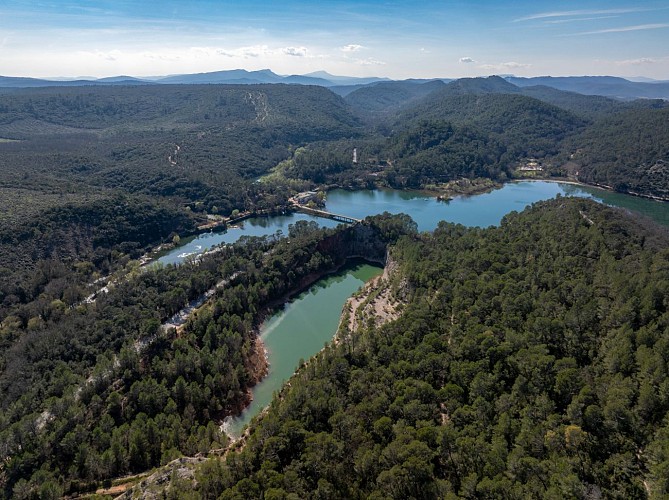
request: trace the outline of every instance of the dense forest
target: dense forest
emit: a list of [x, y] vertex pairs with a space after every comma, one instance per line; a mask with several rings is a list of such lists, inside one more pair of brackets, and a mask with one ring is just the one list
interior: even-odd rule
[[665, 199], [669, 198], [669, 114], [669, 108], [662, 107], [657, 109], [631, 110], [605, 118], [586, 130], [578, 140], [573, 142], [575, 152], [571, 158], [578, 166], [578, 178], [586, 182], [601, 184], [613, 187], [617, 191], [656, 196]]
[[[331, 346], [299, 372], [254, 427], [242, 451], [201, 466], [198, 496], [209, 498], [639, 498], [667, 496], [669, 381], [667, 372], [669, 271], [668, 235], [590, 201], [558, 199], [506, 217], [499, 228], [471, 229], [443, 222], [433, 234], [404, 236], [391, 250], [399, 269], [391, 285], [407, 304], [400, 319], [378, 328], [372, 324], [350, 335], [348, 340]], [[176, 480], [173, 493], [185, 494]]]
[[236, 86], [176, 86], [27, 89], [0, 97], [0, 156], [3, 165], [0, 185], [25, 188], [35, 186], [37, 191], [46, 178], [101, 189], [121, 189], [127, 192], [174, 198], [190, 204], [192, 209], [226, 213], [247, 203], [247, 184], [243, 181], [262, 174], [288, 156], [291, 148], [316, 140], [326, 140], [355, 136], [360, 132], [360, 125], [342, 99], [323, 88], [282, 85]]
[[[256, 344], [257, 325], [264, 315], [289, 294], [298, 291], [319, 276], [344, 264], [349, 253], [383, 260], [386, 244], [414, 227], [404, 219], [377, 218], [363, 226], [329, 230], [304, 222], [290, 226], [289, 238], [250, 238], [199, 261], [177, 267], [151, 268], [129, 277], [91, 304], [81, 304], [73, 309], [56, 300], [45, 306], [39, 317], [27, 319], [22, 310], [4, 322], [0, 333], [3, 340], [0, 379], [0, 438], [2, 455], [9, 457], [0, 473], [0, 482], [8, 496], [26, 497], [46, 490], [69, 493], [87, 490], [106, 480], [159, 465], [182, 455], [193, 455], [223, 448], [228, 439], [216, 424], [226, 416], [240, 411], [248, 401], [248, 390], [264, 373], [264, 355]], [[215, 298], [177, 332], [161, 325], [186, 304], [217, 284]]]
[[[290, 193], [281, 183], [259, 184], [252, 180], [291, 155], [292, 149], [317, 139], [325, 140], [358, 135], [360, 124], [341, 98], [322, 88], [282, 85], [236, 86], [156, 85], [152, 86], [78, 87], [17, 90], [0, 95], [0, 192], [4, 198], [0, 218], [0, 321], [16, 304], [27, 304], [46, 292], [45, 301], [64, 300], [68, 306], [80, 299], [87, 283], [142, 255], [151, 246], [171, 241], [173, 235], [191, 233], [209, 214], [225, 216], [235, 211], [272, 208], [285, 202]], [[65, 298], [63, 286], [56, 280], [67, 281], [70, 289]], [[59, 271], [40, 272], [40, 266]]]
[[[363, 115], [369, 132], [363, 137], [343, 140], [313, 143], [289, 159], [288, 177], [354, 187], [367, 187], [380, 184], [396, 187], [418, 188], [462, 178], [484, 177], [503, 182], [518, 175], [517, 168], [530, 159], [539, 159], [543, 165], [543, 175], [562, 177], [608, 186], [619, 191], [667, 198], [668, 183], [661, 168], [667, 160], [666, 141], [666, 102], [661, 100], [620, 101], [607, 97], [579, 94], [543, 86], [518, 87], [499, 77], [454, 80], [447, 84], [440, 81], [423, 83], [385, 82], [363, 87], [346, 95], [345, 99], [357, 113]], [[355, 146], [361, 161], [353, 165], [350, 154]]]
[[[423, 188], [480, 177], [490, 186], [524, 175], [517, 168], [532, 159], [544, 166], [538, 175], [578, 180], [644, 196], [669, 197], [668, 107], [660, 100], [621, 101], [538, 86], [518, 87], [498, 77], [439, 81], [378, 82], [339, 92], [311, 85], [124, 85], [2, 89], [0, 104], [0, 497], [51, 498], [93, 491], [119, 477], [161, 466], [178, 457], [224, 453], [229, 444], [219, 422], [248, 403], [248, 391], [267, 369], [255, 337], [258, 324], [273, 306], [355, 254], [382, 261], [389, 245], [395, 271], [390, 286], [403, 311], [398, 320], [379, 327], [372, 320], [305, 366], [243, 443], [245, 449], [197, 469], [198, 496], [232, 498], [425, 498], [458, 496], [505, 497], [638, 497], [667, 495], [668, 450], [666, 353], [667, 241], [664, 231], [590, 202], [561, 199], [506, 218], [499, 228], [472, 229], [444, 224], [432, 234], [418, 234], [408, 217], [380, 216], [348, 229], [320, 230], [313, 224], [297, 223], [284, 235], [241, 241], [179, 266], [144, 266], [147, 253], [241, 212], [282, 209], [297, 191], [319, 188]], [[171, 317], [207, 292], [211, 299], [177, 330], [168, 327]], [[165, 494], [187, 497], [193, 485], [174, 478]]]

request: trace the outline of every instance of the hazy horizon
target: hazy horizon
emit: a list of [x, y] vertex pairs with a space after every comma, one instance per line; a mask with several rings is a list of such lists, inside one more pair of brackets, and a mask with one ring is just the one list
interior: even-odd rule
[[[258, 70], [248, 70], [244, 68], [230, 68], [205, 72], [187, 73], [175, 73], [163, 75], [140, 75], [118, 74], [103, 76], [81, 75], [69, 76], [63, 75], [39, 77], [33, 77], [25, 75], [12, 75], [0, 74], [0, 77], [21, 78], [34, 78], [42, 80], [59, 82], [58, 81], [68, 82], [71, 81], [93, 81], [106, 78], [123, 77], [134, 78], [145, 81], [159, 83], [160, 79], [176, 76], [195, 74], [213, 73], [227, 71], [245, 70], [250, 72], [267, 70], [272, 72], [281, 77], [298, 76], [312, 76], [315, 78], [327, 78], [324, 76], [313, 75], [316, 73], [329, 73], [331, 77], [340, 78], [358, 78], [352, 75], [338, 75], [332, 74], [324, 70], [317, 70], [309, 73], [299, 74], [295, 74], [281, 73], [274, 71], [270, 68], [262, 68]], [[494, 76], [498, 76], [504, 78], [510, 77], [517, 78], [540, 78], [545, 77], [558, 78], [607, 77], [617, 77], [626, 79], [630, 81], [639, 83], [646, 82], [667, 82], [669, 79], [664, 80], [651, 78], [644, 75], [625, 76], [609, 74], [593, 75], [551, 75], [547, 74], [528, 76], [523, 76], [512, 74], [502, 74], [493, 73], [486, 75], [480, 75], [472, 78], [486, 78]], [[468, 77], [437, 76], [418, 78], [411, 77], [399, 79], [395, 79], [381, 75], [370, 75], [359, 78], [372, 78], [385, 79], [392, 81], [413, 80], [437, 80], [441, 79], [448, 80], [455, 80]]]
[[483, 0], [465, 2], [429, 0], [416, 5], [411, 2], [370, 0], [361, 2], [346, 0], [326, 0], [316, 4], [294, 0], [288, 0], [278, 5], [267, 0], [253, 0], [243, 3], [209, 0], [147, 2], [76, 0], [35, 4], [25, 0], [6, 0], [0, 7], [0, 71], [1, 75], [43, 78], [74, 78], [82, 74], [97, 78], [122, 75], [141, 77], [245, 69], [252, 71], [269, 68], [279, 75], [305, 74], [322, 70], [335, 75], [387, 77], [393, 79], [420, 78], [460, 78], [512, 73], [522, 77], [541, 76], [605, 75], [669, 80], [669, 7], [661, 1], [634, 2], [615, 0], [604, 2], [588, 0], [577, 2], [520, 1], [509, 4]]

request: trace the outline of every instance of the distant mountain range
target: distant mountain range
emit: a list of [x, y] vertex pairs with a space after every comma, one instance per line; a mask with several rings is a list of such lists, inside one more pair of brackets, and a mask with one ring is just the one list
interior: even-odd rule
[[70, 80], [60, 78], [56, 79], [44, 79], [0, 76], [0, 87], [11, 88], [100, 85], [122, 85], [161, 84], [271, 84], [277, 83], [311, 85], [329, 87], [359, 85], [366, 85], [391, 80], [377, 77], [364, 78], [332, 75], [323, 71], [302, 75], [281, 76], [268, 69], [256, 71], [237, 69], [203, 73], [174, 75], [144, 78], [138, 78], [124, 75], [97, 79], [91, 78], [81, 78]]
[[[104, 85], [194, 84], [288, 84], [311, 85], [326, 87], [338, 94], [344, 96], [362, 88], [387, 83], [400, 82], [386, 78], [372, 77], [365, 78], [333, 75], [323, 71], [319, 71], [303, 75], [279, 75], [268, 69], [253, 71], [238, 69], [203, 73], [183, 74], [145, 78], [138, 78], [124, 75], [97, 79], [80, 78], [75, 80], [53, 79], [44, 79], [0, 76], [0, 88], [13, 88], [69, 86]], [[609, 76], [534, 77], [528, 78], [504, 75], [504, 79], [509, 83], [508, 92], [516, 92], [521, 88], [540, 86], [587, 95], [596, 95], [625, 100], [642, 98], [657, 99], [669, 99], [669, 81], [660, 81], [637, 77], [632, 80]], [[438, 81], [445, 83], [460, 82], [466, 86], [469, 79], [457, 79], [438, 78], [434, 79], [412, 79], [402, 80], [403, 91], [413, 96], [416, 91], [410, 89], [411, 86]]]
[[561, 90], [575, 92], [588, 95], [599, 95], [621, 99], [656, 98], [669, 99], [669, 81], [663, 81], [631, 81], [620, 77], [602, 76], [556, 77], [545, 76], [543, 77], [524, 78], [518, 77], [506, 77], [507, 81], [519, 87], [524, 87], [541, 85]]

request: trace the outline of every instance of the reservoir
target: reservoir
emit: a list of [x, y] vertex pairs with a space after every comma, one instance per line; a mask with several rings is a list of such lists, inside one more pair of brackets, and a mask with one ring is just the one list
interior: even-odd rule
[[359, 191], [334, 190], [328, 193], [326, 205], [328, 211], [361, 219], [369, 215], [382, 213], [386, 211], [393, 213], [407, 213], [417, 223], [419, 231], [430, 231], [435, 229], [440, 220], [471, 226], [486, 227], [499, 224], [503, 216], [513, 211], [521, 211], [533, 203], [554, 198], [558, 196], [572, 196], [589, 198], [605, 204], [638, 212], [664, 225], [669, 225], [669, 203], [565, 183], [542, 181], [507, 182], [502, 188], [484, 194], [457, 197], [448, 202], [439, 201], [433, 196], [429, 196], [424, 193], [384, 189]]
[[[565, 183], [529, 181], [506, 184], [500, 189], [488, 193], [467, 197], [458, 197], [445, 203], [423, 193], [392, 190], [347, 191], [340, 189], [328, 192], [326, 207], [328, 211], [361, 219], [367, 216], [384, 212], [409, 214], [417, 223], [420, 231], [432, 231], [441, 220], [472, 226], [486, 227], [499, 224], [503, 216], [512, 211], [521, 211], [532, 203], [561, 196], [574, 196], [590, 198], [606, 204], [636, 211], [662, 224], [669, 225], [669, 204]], [[238, 438], [246, 424], [269, 404], [273, 396], [293, 374], [301, 359], [306, 360], [318, 352], [335, 334], [344, 302], [367, 281], [382, 272], [380, 268], [367, 265], [359, 265], [322, 279], [287, 304], [261, 326], [260, 336], [266, 348], [270, 366], [268, 375], [252, 389], [253, 401], [239, 417], [229, 417], [223, 426], [228, 435]], [[192, 241], [206, 244], [208, 238], [225, 238], [225, 242], [233, 242], [243, 234], [268, 235], [280, 230], [287, 235], [288, 225], [300, 220], [317, 220], [319, 224], [331, 227], [337, 223], [327, 219], [315, 219], [299, 213], [278, 218], [274, 217], [257, 221], [250, 218], [242, 228], [217, 235], [203, 235]]]
[[239, 417], [227, 419], [224, 425], [225, 432], [234, 437], [238, 437], [246, 424], [265, 407], [270, 403], [274, 393], [279, 391], [298, 366], [301, 359], [307, 360], [329, 343], [336, 332], [343, 306], [348, 298], [363, 286], [365, 282], [382, 273], [381, 268], [365, 264], [356, 264], [336, 274], [323, 278], [289, 302], [279, 311], [261, 325], [260, 335], [268, 354], [269, 371], [266, 377], [252, 389], [253, 401]]
[[[499, 224], [503, 216], [512, 211], [521, 211], [532, 203], [561, 196], [574, 196], [590, 198], [609, 205], [638, 212], [661, 224], [669, 226], [669, 203], [611, 192], [605, 190], [558, 182], [537, 181], [508, 182], [501, 188], [488, 193], [464, 197], [457, 197], [448, 202], [439, 201], [426, 193], [385, 189], [349, 191], [338, 189], [328, 192], [326, 204], [327, 211], [360, 219], [387, 211], [391, 213], [407, 213], [418, 225], [419, 231], [432, 231], [441, 220], [472, 226], [486, 227]], [[177, 264], [192, 255], [197, 255], [214, 246], [223, 243], [233, 243], [243, 236], [270, 236], [279, 231], [288, 235], [288, 226], [300, 220], [315, 221], [326, 227], [335, 227], [338, 222], [299, 213], [281, 216], [254, 218], [243, 221], [240, 225], [223, 232], [212, 232], [185, 239], [180, 246], [169, 251], [157, 260], [163, 264]]]
[[259, 217], [247, 219], [225, 231], [214, 231], [183, 239], [178, 247], [170, 250], [156, 260], [163, 265], [177, 264], [189, 257], [200, 254], [217, 245], [235, 243], [241, 236], [268, 236], [273, 235], [280, 231], [283, 235], [287, 235], [289, 226], [299, 221], [316, 221], [321, 227], [335, 227], [339, 224], [335, 221], [300, 213], [268, 217]]

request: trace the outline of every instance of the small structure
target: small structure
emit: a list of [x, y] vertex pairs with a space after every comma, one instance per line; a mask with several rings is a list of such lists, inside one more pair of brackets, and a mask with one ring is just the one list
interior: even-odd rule
[[543, 171], [543, 168], [538, 160], [534, 159], [528, 159], [527, 163], [525, 165], [521, 165], [518, 170], [521, 171]]
[[312, 201], [318, 201], [318, 192], [314, 191], [308, 191], [299, 193], [293, 198], [296, 203], [300, 205], [305, 205]]
[[353, 164], [357, 164], [358, 163], [357, 154], [357, 148], [354, 148], [353, 151]]

